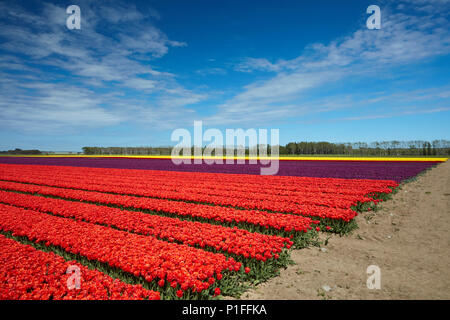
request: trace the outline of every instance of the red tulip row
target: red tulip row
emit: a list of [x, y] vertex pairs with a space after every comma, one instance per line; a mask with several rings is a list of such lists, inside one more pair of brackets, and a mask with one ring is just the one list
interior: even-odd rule
[[[79, 299], [102, 300], [110, 299], [115, 300], [145, 299], [160, 300], [160, 292], [144, 289], [141, 285], [133, 285], [127, 284], [117, 279], [113, 279], [100, 271], [90, 269], [73, 261], [66, 261], [61, 257], [51, 252], [45, 252], [37, 250], [29, 245], [25, 245], [0, 235], [0, 300], [66, 300]], [[80, 282], [78, 288], [69, 288], [68, 283], [74, 285], [68, 277], [79, 276]], [[76, 274], [65, 273], [74, 269]]]
[[[186, 201], [191, 201], [201, 203], [208, 203], [223, 206], [230, 206], [248, 209], [266, 210], [291, 213], [315, 217], [326, 217], [334, 219], [339, 219], [350, 220], [355, 216], [355, 212], [349, 209], [350, 205], [344, 208], [338, 208], [328, 207], [324, 205], [312, 205], [291, 203], [278, 200], [276, 196], [270, 197], [272, 199], [262, 200], [246, 199], [233, 194], [227, 195], [214, 195], [186, 193], [181, 193], [177, 191], [160, 191], [157, 187], [147, 188], [136, 187], [131, 185], [127, 188], [116, 186], [115, 184], [106, 182], [91, 184], [87, 183], [82, 180], [65, 181], [60, 179], [42, 178], [21, 177], [18, 173], [16, 176], [10, 176], [6, 178], [9, 180], [58, 187], [119, 194], [134, 195], [144, 197], [153, 197], [161, 199], [168, 199]], [[336, 198], [336, 203], [339, 203], [339, 198]], [[316, 202], [321, 202], [320, 197]], [[207, 193], [207, 188], [204, 192]]]
[[[112, 178], [104, 178], [94, 177], [90, 179], [83, 178], [83, 184], [95, 188], [105, 188], [110, 189], [113, 184], [115, 190], [121, 190], [143, 196], [175, 198], [177, 194], [188, 195], [190, 196], [183, 200], [194, 201], [200, 196], [217, 196], [231, 198], [235, 199], [235, 202], [241, 202], [250, 200], [255, 201], [270, 201], [276, 203], [281, 202], [288, 204], [313, 205], [342, 208], [348, 208], [360, 202], [369, 202], [374, 200], [366, 196], [344, 195], [340, 195], [336, 194], [336, 189], [329, 189], [329, 193], [306, 192], [291, 194], [284, 194], [280, 195], [272, 192], [262, 192], [254, 187], [241, 186], [238, 190], [234, 190], [224, 187], [217, 188], [217, 182], [202, 186], [194, 185], [191, 183], [184, 183], [177, 181], [172, 181], [171, 185], [164, 183], [153, 184], [119, 180]], [[60, 177], [54, 177], [50, 180], [46, 179], [46, 184], [51, 184], [65, 182], [70, 185], [75, 179], [62, 176]], [[139, 193], [135, 193], [137, 189]], [[333, 194], [331, 190], [335, 191]]]
[[[271, 190], [306, 191], [320, 191], [332, 187], [337, 188], [341, 191], [345, 190], [352, 194], [366, 188], [382, 188], [387, 186], [394, 187], [399, 184], [389, 180], [324, 178], [285, 176], [264, 176], [240, 174], [207, 173], [166, 171], [123, 169], [93, 168], [65, 167], [59, 166], [57, 172], [62, 173], [67, 176], [98, 177], [115, 177], [119, 180], [139, 181], [158, 184], [167, 183], [171, 181], [182, 182], [194, 182], [195, 184], [208, 183], [211, 185], [215, 183], [217, 188], [223, 187], [229, 189], [239, 188], [243, 186], [251, 185], [259, 189], [264, 188], [269, 192], [274, 192]], [[0, 165], [0, 172], [10, 171], [15, 168], [23, 172], [48, 172], [55, 173], [55, 166], [21, 165]], [[216, 181], [222, 181], [218, 185]], [[364, 190], [364, 194], [369, 193]]]
[[[388, 186], [394, 187], [399, 185], [392, 181], [362, 180], [358, 180], [327, 178], [316, 178], [296, 177], [294, 188], [284, 185], [276, 186], [272, 180], [257, 184], [249, 183], [248, 175], [241, 180], [227, 183], [223, 181], [230, 174], [220, 174], [212, 181], [207, 174], [200, 173], [195, 181], [195, 187], [206, 188], [217, 191], [229, 191], [247, 189], [251, 188], [252, 194], [272, 194], [304, 198], [309, 196], [316, 197], [316, 193], [330, 193], [334, 195], [337, 191], [344, 200], [348, 197], [361, 196], [373, 192], [389, 192]], [[160, 173], [160, 171], [155, 171], [141, 170], [140, 174], [135, 174], [119, 169], [109, 169], [87, 168], [88, 169], [94, 169], [94, 172], [75, 170], [71, 167], [58, 167], [61, 168], [69, 168], [69, 170], [51, 170], [46, 166], [36, 166], [39, 168], [35, 168], [28, 166], [22, 166], [19, 168], [13, 167], [8, 169], [8, 172], [13, 172], [15, 168], [19, 170], [21, 174], [50, 174], [55, 178], [87, 179], [89, 181], [93, 179], [96, 181], [103, 179], [112, 182], [122, 184], [130, 184], [157, 185], [161, 187], [179, 187], [180, 183], [184, 185], [187, 183], [192, 185], [192, 177], [188, 180], [182, 175], [174, 175], [166, 171], [164, 175], [154, 173]], [[217, 178], [220, 178], [221, 184], [216, 184]]]
[[0, 203], [6, 204], [75, 219], [82, 221], [116, 227], [116, 228], [141, 234], [154, 236], [160, 239], [202, 247], [206, 246], [216, 250], [264, 261], [273, 257], [277, 258], [283, 247], [289, 248], [293, 243], [287, 238], [256, 233], [236, 228], [231, 228], [203, 223], [183, 220], [131, 211], [124, 211], [117, 208], [106, 207], [97, 205], [63, 200], [10, 192], [0, 191]]
[[[280, 202], [293, 204], [325, 206], [343, 208], [348, 208], [360, 202], [369, 202], [374, 199], [361, 195], [376, 192], [388, 193], [392, 191], [385, 185], [381, 188], [377, 183], [369, 184], [365, 182], [353, 190], [359, 194], [340, 194], [342, 187], [335, 187], [330, 184], [321, 190], [311, 190], [300, 192], [289, 192], [281, 194], [270, 189], [263, 190], [262, 186], [255, 188], [242, 182], [238, 188], [234, 188], [214, 182], [202, 182], [203, 174], [200, 175], [195, 184], [190, 181], [180, 181], [173, 179], [165, 179], [156, 183], [138, 177], [118, 176], [110, 176], [102, 174], [92, 175], [82, 173], [78, 175], [68, 174], [62, 170], [42, 171], [38, 169], [31, 172], [17, 171], [10, 170], [1, 174], [0, 179], [41, 184], [44, 178], [47, 185], [64, 186], [60, 184], [66, 182], [65, 187], [72, 184], [74, 180], [82, 180], [84, 186], [101, 191], [113, 185], [116, 191], [121, 190], [129, 194], [133, 194], [163, 198], [174, 198], [176, 193], [191, 196], [181, 200], [193, 201], [194, 196], [198, 199], [198, 195], [219, 196], [230, 197], [239, 202], [251, 200], [256, 201], [270, 201], [276, 204]], [[48, 178], [49, 173], [52, 179]], [[135, 192], [140, 189], [140, 193]]]
[[230, 191], [214, 191], [210, 188], [201, 188], [181, 185], [170, 187], [165, 187], [158, 185], [144, 185], [125, 183], [97, 178], [96, 180], [80, 177], [76, 179], [63, 176], [51, 175], [51, 177], [32, 175], [15, 174], [9, 173], [0, 177], [4, 180], [15, 181], [53, 186], [108, 192], [112, 192], [120, 194], [129, 194], [162, 198], [177, 199], [187, 201], [195, 201], [204, 202], [209, 200], [216, 202], [216, 197], [234, 199], [232, 204], [228, 203], [222, 205], [233, 205], [244, 202], [271, 202], [275, 205], [281, 203], [285, 206], [289, 204], [295, 207], [300, 205], [311, 206], [325, 206], [343, 208], [348, 208], [360, 202], [367, 202], [374, 199], [366, 197], [352, 197], [352, 199], [346, 199], [335, 196], [320, 197], [320, 193], [313, 198], [310, 194], [306, 194], [310, 198], [292, 198], [284, 195], [280, 196], [268, 194], [254, 194], [252, 190]]
[[[292, 231], [304, 233], [311, 229], [312, 219], [303, 216], [278, 213], [261, 212], [250, 210], [240, 210], [232, 208], [212, 206], [199, 204], [148, 198], [119, 195], [96, 192], [41, 186], [0, 181], [0, 189], [32, 193], [90, 202], [104, 204], [110, 204], [123, 207], [149, 210], [159, 212], [171, 213], [180, 216], [204, 219], [228, 223], [246, 224], [290, 232]], [[350, 210], [354, 217], [356, 212]]]
[[0, 204], [0, 229], [6, 232], [12, 232], [12, 236], [23, 236], [36, 243], [43, 243], [47, 246], [55, 246], [63, 249], [67, 252], [106, 264], [113, 268], [118, 268], [137, 277], [142, 277], [157, 288], [156, 283], [163, 287], [166, 280], [174, 289], [189, 290], [199, 293], [203, 291], [213, 293], [213, 284], [222, 278], [222, 272], [233, 271], [239, 271], [242, 264], [222, 255], [187, 246], [159, 240], [153, 237], [143, 236], [89, 223], [54, 216], [26, 209]]

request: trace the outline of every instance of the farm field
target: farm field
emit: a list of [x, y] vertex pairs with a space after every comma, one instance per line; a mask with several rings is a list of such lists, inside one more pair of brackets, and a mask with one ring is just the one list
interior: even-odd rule
[[[223, 297], [238, 297], [254, 285], [271, 280], [292, 263], [291, 252], [301, 252], [322, 245], [324, 236], [354, 234], [363, 211], [377, 211], [380, 203], [392, 197], [402, 184], [438, 164], [437, 160], [413, 161], [281, 161], [279, 176], [261, 176], [252, 171], [252, 165], [192, 165], [176, 166], [168, 159], [1, 157], [0, 162], [0, 251], [1, 299], [215, 299]], [[68, 290], [66, 269], [70, 266], [80, 267], [81, 284], [79, 289]], [[11, 264], [11, 255], [16, 262]]]

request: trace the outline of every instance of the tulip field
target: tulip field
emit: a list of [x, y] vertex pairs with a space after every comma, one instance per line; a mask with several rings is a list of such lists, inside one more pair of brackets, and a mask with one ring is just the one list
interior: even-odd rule
[[[197, 165], [176, 167], [165, 159], [145, 159], [29, 158], [11, 157], [0, 159], [0, 299], [216, 299], [222, 296], [237, 296], [250, 286], [276, 276], [280, 269], [289, 265], [289, 251], [317, 244], [319, 232], [345, 234], [358, 227], [353, 219], [364, 211], [375, 209], [379, 202], [387, 199], [405, 181], [435, 165], [437, 161], [296, 161], [281, 161], [279, 176], [262, 176], [254, 173], [251, 165]], [[78, 268], [81, 282], [78, 289], [67, 286], [71, 268]]]

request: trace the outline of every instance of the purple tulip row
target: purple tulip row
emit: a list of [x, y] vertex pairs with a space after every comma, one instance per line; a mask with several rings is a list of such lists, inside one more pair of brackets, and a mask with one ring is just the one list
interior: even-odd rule
[[[439, 162], [431, 161], [335, 161], [322, 160], [318, 161], [310, 160], [305, 161], [293, 160], [284, 160], [279, 162], [279, 168], [278, 175], [285, 176], [319, 177], [334, 178], [361, 179], [392, 180], [399, 182], [415, 176], [421, 172], [437, 164]], [[72, 157], [0, 157], [0, 163], [68, 166], [131, 169], [157, 170], [219, 173], [260, 174], [261, 164], [235, 164], [186, 164], [176, 165], [169, 159], [121, 158], [94, 158]]]

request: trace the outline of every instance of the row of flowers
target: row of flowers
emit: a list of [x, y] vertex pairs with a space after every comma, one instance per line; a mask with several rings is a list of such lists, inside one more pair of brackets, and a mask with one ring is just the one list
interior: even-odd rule
[[[291, 213], [301, 215], [316, 217], [350, 220], [355, 216], [355, 212], [350, 209], [350, 205], [346, 208], [337, 208], [320, 205], [314, 205], [300, 204], [278, 200], [278, 197], [268, 195], [268, 200], [260, 200], [241, 198], [235, 194], [221, 195], [217, 195], [197, 194], [188, 192], [168, 191], [164, 191], [158, 190], [157, 186], [150, 188], [146, 188], [133, 186], [121, 187], [100, 179], [98, 183], [88, 183], [83, 180], [78, 179], [68, 180], [45, 178], [41, 178], [23, 177], [18, 174], [16, 175], [2, 176], [3, 180], [13, 181], [58, 187], [119, 194], [120, 195], [134, 195], [142, 197], [153, 197], [161, 199], [168, 199], [212, 204], [222, 206], [229, 206], [253, 210], [266, 210]], [[317, 201], [319, 204], [322, 198], [318, 197]], [[336, 198], [336, 203], [339, 203], [339, 198]], [[207, 188], [204, 193], [208, 193]]]
[[189, 290], [198, 293], [214, 294], [217, 288], [215, 282], [222, 279], [222, 275], [228, 272], [238, 272], [243, 264], [221, 254], [206, 251], [188, 246], [159, 240], [155, 238], [131, 233], [89, 223], [54, 216], [26, 209], [0, 204], [0, 229], [6, 232], [11, 232], [13, 236], [22, 236], [35, 243], [43, 243], [47, 246], [55, 246], [75, 255], [79, 255], [89, 260], [105, 264], [112, 268], [118, 268], [130, 275], [144, 279], [155, 289], [169, 283], [172, 289], [184, 291]]
[[[282, 184], [277, 184], [270, 180], [263, 184], [259, 183], [252, 183], [252, 177], [246, 176], [244, 180], [240, 180], [234, 179], [229, 182], [226, 181], [229, 174], [215, 174], [219, 175], [213, 179], [209, 178], [209, 174], [200, 173], [196, 177], [195, 184], [192, 184], [193, 177], [185, 178], [182, 171], [175, 176], [170, 172], [166, 172], [162, 175], [159, 171], [141, 171], [140, 174], [129, 174], [127, 170], [88, 168], [87, 172], [74, 168], [59, 170], [50, 169], [46, 166], [40, 166], [36, 169], [28, 166], [21, 166], [18, 168], [14, 166], [9, 168], [8, 172], [18, 171], [22, 174], [45, 175], [51, 174], [55, 178], [64, 178], [92, 180], [97, 181], [103, 179], [120, 184], [153, 185], [157, 185], [163, 187], [179, 187], [180, 184], [203, 188], [207, 187], [212, 190], [221, 191], [230, 191], [252, 188], [252, 194], [267, 194], [267, 193], [292, 197], [316, 197], [316, 193], [333, 194], [338, 193], [341, 198], [351, 200], [355, 196], [363, 196], [372, 192], [389, 192], [388, 187], [395, 187], [399, 184], [393, 181], [360, 180], [325, 178], [294, 177], [294, 185]], [[222, 182], [219, 184], [216, 183], [218, 179]], [[276, 177], [269, 177], [268, 179], [276, 179]], [[96, 170], [90, 173], [89, 169]]]
[[[121, 195], [79, 190], [34, 185], [11, 182], [0, 181], [0, 189], [40, 194], [50, 196], [55, 196], [63, 198], [109, 205], [168, 213], [173, 214], [177, 216], [209, 220], [224, 223], [235, 223], [241, 225], [248, 225], [250, 231], [253, 231], [252, 226], [289, 232], [297, 232], [304, 233], [311, 229], [312, 219], [298, 215], [292, 215], [280, 213], [273, 213], [250, 210], [240, 210], [232, 208], [212, 206], [201, 204], [165, 200]], [[351, 211], [354, 216], [357, 212]]]
[[[102, 169], [106, 173], [92, 174], [81, 172], [75, 173], [71, 172], [66, 173], [65, 168], [61, 168], [50, 171], [38, 168], [40, 170], [26, 171], [9, 170], [0, 175], [4, 180], [14, 180], [40, 184], [44, 178], [46, 184], [51, 185], [64, 186], [71, 185], [74, 180], [82, 180], [85, 187], [99, 191], [109, 190], [111, 186], [115, 187], [113, 192], [122, 190], [128, 194], [166, 198], [174, 198], [178, 194], [187, 195], [179, 200], [198, 201], [199, 196], [223, 196], [235, 199], [233, 204], [227, 203], [223, 205], [234, 205], [243, 201], [270, 201], [279, 208], [279, 202], [286, 204], [313, 205], [343, 208], [348, 208], [360, 202], [369, 202], [373, 199], [363, 195], [371, 193], [391, 193], [389, 186], [393, 183], [372, 181], [371, 183], [361, 179], [359, 184], [347, 189], [345, 194], [341, 194], [343, 186], [336, 186], [322, 178], [308, 179], [302, 191], [275, 192], [269, 187], [249, 185], [245, 182], [241, 182], [239, 186], [231, 187], [221, 182], [219, 185], [216, 181], [204, 181], [204, 174], [198, 175], [197, 180], [184, 181], [169, 177], [161, 180], [153, 181], [152, 179], [146, 180], [148, 173], [141, 176], [114, 176], [106, 174], [113, 169]], [[319, 179], [321, 184], [325, 184], [323, 188], [314, 190], [314, 181]], [[256, 209], [272, 209], [265, 206]], [[299, 183], [305, 179], [297, 178]], [[125, 170], [115, 170], [121, 172]], [[21, 180], [17, 180], [19, 175]], [[65, 182], [65, 185], [60, 184]]]
[[239, 187], [243, 185], [252, 185], [259, 188], [263, 186], [270, 190], [275, 189], [295, 191], [295, 190], [304, 191], [304, 188], [325, 188], [333, 187], [352, 190], [355, 187], [361, 187], [368, 188], [373, 187], [394, 186], [398, 185], [395, 181], [389, 180], [351, 179], [336, 178], [284, 176], [268, 176], [241, 174], [231, 174], [200, 172], [160, 171], [152, 170], [117, 169], [109, 168], [71, 167], [36, 165], [12, 165], [0, 164], [0, 172], [13, 170], [14, 168], [18, 169], [22, 172], [54, 172], [55, 168], [59, 168], [66, 176], [75, 176], [79, 175], [88, 176], [101, 176], [105, 177], [110, 176], [117, 177], [121, 179], [125, 179], [158, 183], [162, 183], [166, 181], [194, 182], [196, 183], [221, 181], [220, 186], [227, 188]]
[[[258, 188], [241, 185], [239, 189], [234, 190], [229, 188], [223, 187], [218, 188], [217, 182], [207, 184], [203, 183], [198, 185], [191, 182], [170, 181], [170, 185], [166, 183], [155, 183], [119, 180], [115, 177], [93, 177], [89, 178], [83, 177], [83, 183], [93, 188], [105, 188], [109, 191], [113, 185], [115, 190], [123, 190], [128, 193], [144, 196], [174, 198], [178, 194], [186, 195], [188, 196], [180, 200], [196, 201], [201, 197], [209, 197], [213, 200], [215, 196], [230, 198], [234, 199], [233, 204], [240, 203], [250, 200], [255, 202], [268, 201], [275, 203], [295, 204], [302, 205], [323, 206], [337, 208], [348, 208], [360, 202], [369, 202], [373, 200], [372, 198], [359, 195], [343, 195], [337, 194], [338, 189], [334, 188], [328, 188], [326, 192], [319, 193], [314, 191], [294, 192], [290, 194], [279, 194]], [[71, 184], [74, 178], [68, 178], [64, 176], [54, 177], [50, 181], [46, 179], [46, 183], [65, 182]], [[371, 192], [381, 190], [371, 188]]]
[[68, 300], [77, 299], [104, 300], [108, 299], [117, 300], [143, 299], [160, 300], [160, 292], [145, 289], [140, 285], [131, 285], [123, 282], [118, 279], [114, 279], [99, 271], [90, 269], [74, 261], [67, 261], [52, 252], [44, 252], [36, 249], [29, 245], [25, 245], [0, 234], [0, 300]]
[[120, 209], [79, 202], [75, 202], [63, 200], [10, 192], [0, 191], [0, 203], [2, 203], [33, 210], [97, 224], [112, 226], [118, 229], [146, 235], [150, 235], [167, 241], [183, 243], [189, 245], [204, 248], [205, 246], [218, 251], [240, 255], [246, 258], [253, 258], [264, 261], [271, 258], [277, 258], [284, 247], [290, 248], [293, 243], [287, 238], [250, 232], [245, 230], [217, 225], [184, 220], [132, 211], [124, 211]]

